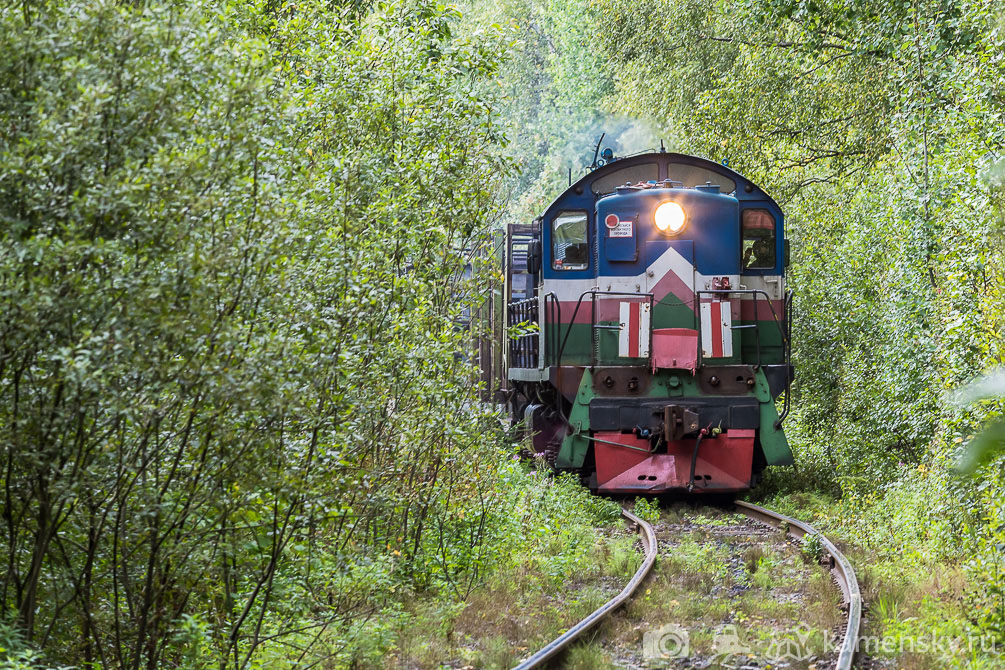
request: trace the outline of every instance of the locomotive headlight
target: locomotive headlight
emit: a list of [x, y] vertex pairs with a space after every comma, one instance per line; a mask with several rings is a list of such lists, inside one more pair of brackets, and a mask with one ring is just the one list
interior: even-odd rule
[[673, 235], [679, 234], [684, 228], [686, 224], [686, 215], [683, 209], [678, 203], [672, 201], [668, 201], [660, 204], [656, 209], [654, 215], [654, 222], [657, 228], [662, 232], [666, 234]]

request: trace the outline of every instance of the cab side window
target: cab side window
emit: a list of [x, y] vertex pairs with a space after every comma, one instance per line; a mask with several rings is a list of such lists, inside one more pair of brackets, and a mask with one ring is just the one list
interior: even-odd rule
[[776, 245], [775, 232], [776, 226], [774, 217], [767, 209], [747, 209], [742, 212], [741, 226], [742, 232], [742, 264], [744, 269], [772, 269], [776, 267]]
[[562, 211], [555, 215], [552, 226], [552, 267], [556, 270], [580, 270], [588, 268], [589, 264], [588, 221], [588, 214], [584, 211]]

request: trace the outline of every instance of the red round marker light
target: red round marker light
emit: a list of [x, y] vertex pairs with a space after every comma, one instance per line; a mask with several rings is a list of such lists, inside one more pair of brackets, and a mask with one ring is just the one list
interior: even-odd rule
[[612, 229], [616, 228], [619, 222], [619, 218], [616, 214], [612, 214], [607, 215], [605, 219], [605, 224], [608, 228]]

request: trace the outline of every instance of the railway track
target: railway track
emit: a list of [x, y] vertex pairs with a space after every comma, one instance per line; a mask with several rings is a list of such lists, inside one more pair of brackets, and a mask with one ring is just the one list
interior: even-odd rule
[[[841, 592], [843, 602], [841, 607], [845, 615], [843, 635], [831, 668], [835, 670], [851, 670], [859, 637], [862, 607], [861, 593], [851, 564], [832, 542], [809, 525], [795, 519], [747, 502], [735, 501], [735, 511], [756, 522], [785, 532], [790, 538], [802, 541], [807, 537], [814, 537], [823, 551], [823, 559]], [[650, 572], [659, 552], [655, 531], [649, 523], [623, 509], [622, 516], [638, 530], [645, 554], [642, 564], [621, 592], [551, 642], [517, 665], [514, 670], [528, 670], [541, 667], [602, 622], [633, 596]]]

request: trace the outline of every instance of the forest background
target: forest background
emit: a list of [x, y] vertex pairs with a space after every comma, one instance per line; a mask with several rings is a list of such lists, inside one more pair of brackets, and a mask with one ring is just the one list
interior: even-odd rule
[[[622, 0], [514, 0], [456, 8], [427, 0], [380, 2], [57, 2], [0, 6], [0, 447], [2, 459], [0, 654], [6, 667], [349, 667], [432, 663], [476, 590], [496, 576], [527, 569], [558, 580], [588, 560], [595, 526], [612, 521], [617, 507], [514, 461], [519, 440], [478, 397], [461, 324], [480, 304], [493, 267], [492, 231], [508, 221], [528, 221], [588, 163], [601, 131], [619, 156], [659, 145], [721, 161], [761, 184], [783, 204], [793, 247], [795, 411], [787, 426], [798, 464], [775, 472], [757, 494], [870, 551], [868, 574], [912, 609], [878, 608], [881, 624], [908, 637], [929, 629], [1005, 637], [1005, 478], [993, 452], [972, 449], [1002, 433], [1001, 377], [961, 395], [960, 387], [1005, 363], [1005, 144], [1005, 21], [990, 1], [669, 0], [644, 6]], [[953, 656], [936, 662], [964, 666], [991, 660]]]

